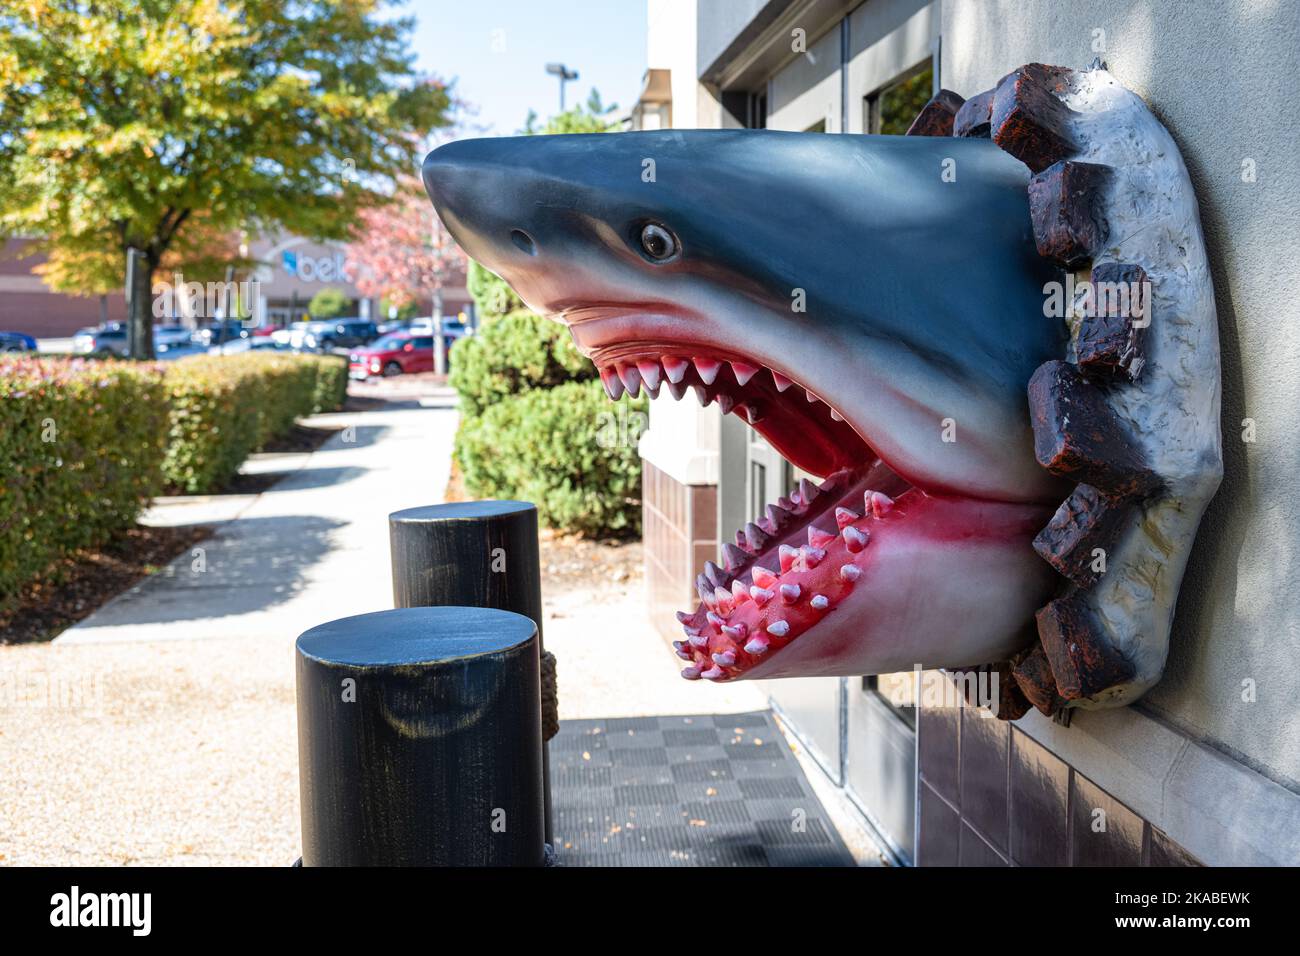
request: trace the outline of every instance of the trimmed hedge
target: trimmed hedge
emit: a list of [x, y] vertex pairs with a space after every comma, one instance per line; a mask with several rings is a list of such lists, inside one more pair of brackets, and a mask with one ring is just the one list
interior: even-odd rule
[[229, 356], [197, 356], [166, 365], [79, 359], [0, 357], [0, 612], [11, 606], [21, 585], [46, 572], [57, 560], [78, 549], [102, 544], [116, 531], [131, 525], [154, 496], [168, 485], [194, 494], [216, 490], [233, 476], [248, 454], [291, 428], [298, 416], [341, 408], [346, 398], [347, 364], [341, 357], [255, 353]]
[[459, 339], [452, 347], [449, 382], [459, 393], [461, 410], [467, 416], [477, 416], [500, 401], [529, 390], [551, 388], [566, 382], [596, 379], [598, 375], [594, 365], [577, 351], [565, 326], [527, 311], [517, 311], [485, 323], [477, 334]]
[[347, 366], [343, 357], [269, 353], [234, 356], [199, 356], [178, 360], [168, 370], [165, 381], [170, 412], [167, 453], [162, 468], [167, 485], [191, 494], [213, 491], [231, 480], [247, 456], [292, 428], [296, 418], [341, 407], [346, 396]]
[[499, 400], [480, 415], [464, 415], [456, 437], [456, 454], [469, 493], [481, 498], [518, 498], [536, 503], [541, 520], [547, 525], [591, 535], [628, 535], [640, 532], [641, 465], [635, 443], [646, 421], [647, 403], [644, 398], [611, 403], [599, 381], [578, 381], [530, 391]]
[[167, 417], [163, 367], [153, 364], [0, 357], [0, 610], [12, 603], [21, 585], [46, 571], [57, 559], [78, 549], [102, 544], [114, 531], [133, 523], [162, 484], [160, 465], [166, 449]]

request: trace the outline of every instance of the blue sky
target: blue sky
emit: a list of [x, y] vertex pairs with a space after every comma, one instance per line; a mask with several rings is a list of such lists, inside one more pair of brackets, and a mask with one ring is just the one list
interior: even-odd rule
[[521, 129], [531, 107], [542, 119], [558, 111], [559, 80], [544, 72], [547, 62], [562, 62], [581, 74], [566, 86], [567, 105], [585, 100], [594, 85], [606, 103], [618, 103], [618, 116], [626, 115], [638, 94], [645, 67], [646, 0], [410, 0], [396, 11], [419, 19], [412, 43], [420, 70], [456, 79], [459, 96], [477, 108], [476, 124], [488, 127], [487, 132], [506, 135]]

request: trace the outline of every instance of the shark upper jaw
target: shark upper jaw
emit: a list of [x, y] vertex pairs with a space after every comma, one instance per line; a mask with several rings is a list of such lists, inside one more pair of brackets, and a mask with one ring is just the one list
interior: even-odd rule
[[[1054, 583], [1050, 568], [1035, 555], [1030, 541], [1052, 512], [1048, 504], [969, 497], [906, 480], [884, 461], [838, 409], [756, 356], [701, 342], [652, 342], [633, 331], [655, 326], [671, 308], [661, 304], [653, 313], [584, 306], [565, 317], [599, 369], [608, 397], [669, 394], [678, 401], [691, 392], [705, 406], [716, 402], [722, 412], [740, 415], [793, 463], [824, 480], [805, 479], [745, 525], [723, 549], [722, 566], [709, 562], [695, 581], [700, 604], [677, 615], [685, 636], [673, 644], [688, 681], [883, 673], [916, 666], [972, 666], [1006, 658], [1025, 642], [1024, 628]], [[595, 325], [602, 326], [595, 345], [589, 335]]]

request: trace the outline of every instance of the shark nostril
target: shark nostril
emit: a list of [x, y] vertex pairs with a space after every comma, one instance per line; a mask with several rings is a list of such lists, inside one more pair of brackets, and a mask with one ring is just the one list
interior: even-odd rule
[[531, 256], [536, 256], [536, 247], [533, 239], [525, 232], [518, 229], [511, 230], [511, 239], [515, 246], [525, 253]]

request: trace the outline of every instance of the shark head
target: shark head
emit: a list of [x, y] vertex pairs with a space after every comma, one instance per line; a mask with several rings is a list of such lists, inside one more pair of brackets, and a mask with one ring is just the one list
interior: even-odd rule
[[744, 418], [798, 468], [812, 475], [752, 520], [697, 581], [701, 603], [679, 615], [686, 633], [676, 647], [690, 679], [875, 674], [920, 666], [965, 667], [1003, 659], [1026, 643], [1026, 630], [1055, 585], [1051, 570], [1034, 552], [1031, 541], [1069, 489], [1035, 462], [1025, 385], [1038, 365], [1064, 352], [1062, 323], [1044, 317], [1042, 287], [1056, 276], [1037, 254], [1026, 200], [1027, 170], [987, 140], [808, 134], [745, 130], [522, 137], [455, 141], [430, 153], [422, 167], [426, 187], [443, 222], [468, 254], [509, 282], [529, 307], [568, 326], [579, 349], [596, 363], [612, 399], [627, 392], [694, 394]]

